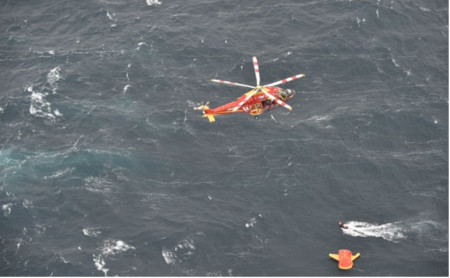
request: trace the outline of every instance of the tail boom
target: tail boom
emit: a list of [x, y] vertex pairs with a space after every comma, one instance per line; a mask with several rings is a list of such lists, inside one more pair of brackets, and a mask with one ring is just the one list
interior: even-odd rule
[[211, 123], [215, 122], [214, 113], [215, 112], [206, 105], [200, 105], [202, 106], [194, 107], [194, 110], [203, 110], [203, 117], [209, 118], [208, 119], [210, 123]]

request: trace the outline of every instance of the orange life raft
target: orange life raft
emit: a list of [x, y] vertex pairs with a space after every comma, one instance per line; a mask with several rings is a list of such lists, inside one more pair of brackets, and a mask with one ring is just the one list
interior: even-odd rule
[[338, 265], [340, 269], [347, 270], [351, 269], [353, 266], [353, 261], [358, 258], [359, 258], [360, 254], [361, 253], [358, 253], [354, 255], [351, 254], [353, 253], [349, 250], [341, 249], [340, 251], [339, 249], [339, 254], [335, 254], [329, 253], [329, 257], [334, 259], [340, 263]]

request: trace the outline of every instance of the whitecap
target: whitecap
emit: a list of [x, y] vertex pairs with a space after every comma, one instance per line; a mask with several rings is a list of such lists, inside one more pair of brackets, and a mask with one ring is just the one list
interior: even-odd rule
[[391, 57], [391, 60], [395, 66], [396, 67], [400, 67], [400, 66], [396, 61], [395, 59]]
[[94, 263], [96, 267], [99, 271], [102, 271], [106, 277], [109, 270], [108, 268], [105, 268], [106, 262], [105, 264], [104, 258], [100, 255], [95, 256], [94, 254], [93, 259]]
[[31, 101], [29, 110], [30, 114], [34, 116], [48, 119], [54, 121], [58, 117], [63, 117], [62, 113], [57, 109], [52, 109], [51, 104], [46, 98], [49, 94], [49, 88], [53, 94], [56, 94], [58, 87], [57, 83], [61, 78], [60, 71], [61, 67], [57, 66], [48, 72], [46, 80], [46, 83], [42, 83], [35, 86], [32, 85], [27, 87], [25, 90], [31, 94]]
[[113, 16], [108, 12], [110, 11], [106, 11], [106, 12], [107, 17], [111, 20], [114, 20]]
[[54, 109], [53, 112], [55, 116], [62, 117], [63, 116], [61, 112], [57, 109]]
[[138, 52], [140, 50], [142, 46], [146, 46], [148, 44], [144, 42], [140, 42], [139, 41], [138, 46], [136, 49]]
[[360, 23], [365, 23], [366, 21], [366, 19], [365, 18], [359, 19], [361, 18], [357, 17], [356, 20], [358, 27], [360, 27]]
[[253, 218], [250, 218], [249, 222], [245, 224], [245, 227], [248, 228], [253, 227], [257, 222], [255, 217], [251, 217]]
[[183, 258], [184, 259], [188, 258], [194, 254], [195, 249], [196, 249], [194, 240], [190, 239], [185, 239], [178, 241], [175, 246], [171, 249], [164, 247], [163, 247], [162, 251], [162, 255], [164, 259], [164, 261], [168, 264], [174, 264], [178, 262], [181, 262]]
[[57, 83], [61, 78], [60, 72], [61, 68], [59, 65], [51, 70], [50, 71], [47, 75], [47, 80], [48, 84], [52, 87], [52, 93], [55, 94], [58, 88]]
[[102, 233], [95, 228], [93, 228], [87, 227], [89, 228], [85, 228], [82, 230], [83, 234], [89, 237], [96, 237]]
[[24, 208], [28, 208], [32, 206], [32, 201], [25, 199], [24, 199], [22, 203], [22, 205]]
[[129, 250], [133, 250], [136, 248], [133, 246], [125, 243], [124, 241], [111, 239], [112, 240], [107, 240], [103, 242], [103, 246], [100, 249], [101, 253], [97, 255], [93, 255], [94, 264], [99, 271], [102, 271], [106, 277], [109, 270], [109, 269], [105, 267], [106, 263], [105, 259], [110, 256], [116, 255], [125, 252]]
[[124, 252], [128, 250], [134, 250], [135, 248], [136, 247], [126, 244], [124, 241], [120, 240], [109, 240], [104, 242], [104, 245], [101, 250], [103, 255], [115, 255]]
[[189, 240], [183, 239], [185, 240], [180, 241], [175, 248], [175, 251], [179, 250], [178, 249], [195, 250], [194, 240]]
[[162, 255], [166, 264], [175, 264], [176, 262], [177, 257], [175, 253], [165, 248], [163, 248], [162, 251]]
[[[125, 94], [128, 90], [130, 86], [128, 83], [123, 89], [123, 94]], [[127, 79], [128, 77], [128, 72], [127, 74]]]
[[147, 5], [150, 6], [158, 5], [162, 4], [160, 1], [156, 0], [146, 0]]
[[13, 204], [11, 203], [7, 203], [9, 204], [2, 205], [2, 209], [5, 217], [8, 217], [11, 213], [11, 208]]

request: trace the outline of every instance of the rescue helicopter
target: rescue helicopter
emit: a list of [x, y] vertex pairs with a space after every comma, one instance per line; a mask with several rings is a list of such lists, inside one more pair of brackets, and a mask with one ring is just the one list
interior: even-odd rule
[[253, 63], [256, 80], [256, 86], [253, 86], [239, 83], [216, 79], [211, 79], [212, 82], [248, 88], [252, 89], [241, 96], [234, 101], [212, 109], [208, 107], [209, 103], [193, 108], [196, 110], [203, 110], [203, 117], [206, 117], [211, 123], [216, 121], [215, 120], [214, 116], [235, 113], [247, 113], [256, 117], [262, 113], [281, 106], [289, 110], [293, 108], [285, 102], [296, 94], [295, 90], [279, 88], [275, 86], [282, 84], [304, 77], [306, 74], [299, 74], [265, 85], [260, 86], [260, 74], [258, 60], [254, 55], [253, 59]]

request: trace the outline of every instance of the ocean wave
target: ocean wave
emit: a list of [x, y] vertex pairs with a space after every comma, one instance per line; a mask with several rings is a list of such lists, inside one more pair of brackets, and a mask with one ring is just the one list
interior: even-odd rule
[[146, 0], [146, 2], [148, 6], [152, 6], [161, 5], [162, 3], [158, 0]]
[[94, 254], [93, 257], [94, 264], [98, 270], [103, 272], [107, 277], [110, 268], [106, 268], [106, 259], [110, 257], [110, 256], [114, 256], [130, 250], [134, 250], [137, 249], [133, 246], [128, 244], [121, 240], [110, 239], [104, 241], [102, 246], [99, 248], [100, 252], [99, 254]]
[[2, 209], [5, 217], [8, 217], [11, 213], [11, 209], [13, 205], [12, 203], [10, 203], [2, 205]]
[[166, 264], [172, 264], [180, 263], [186, 260], [193, 255], [196, 248], [195, 243], [193, 239], [182, 239], [175, 244], [175, 246], [169, 247], [163, 247], [162, 250], [162, 256]]
[[39, 82], [26, 88], [27, 92], [31, 93], [30, 98], [31, 99], [30, 104], [29, 113], [34, 116], [46, 119], [51, 121], [55, 121], [57, 117], [61, 117], [64, 115], [56, 108], [52, 108], [52, 103], [47, 99], [50, 94], [56, 94], [58, 89], [58, 82], [61, 78], [60, 71], [62, 67], [58, 66], [49, 71], [46, 77], [46, 82]]
[[89, 227], [82, 229], [83, 234], [89, 237], [96, 237], [100, 235], [101, 234], [101, 230], [100, 232], [97, 228], [90, 227]]

